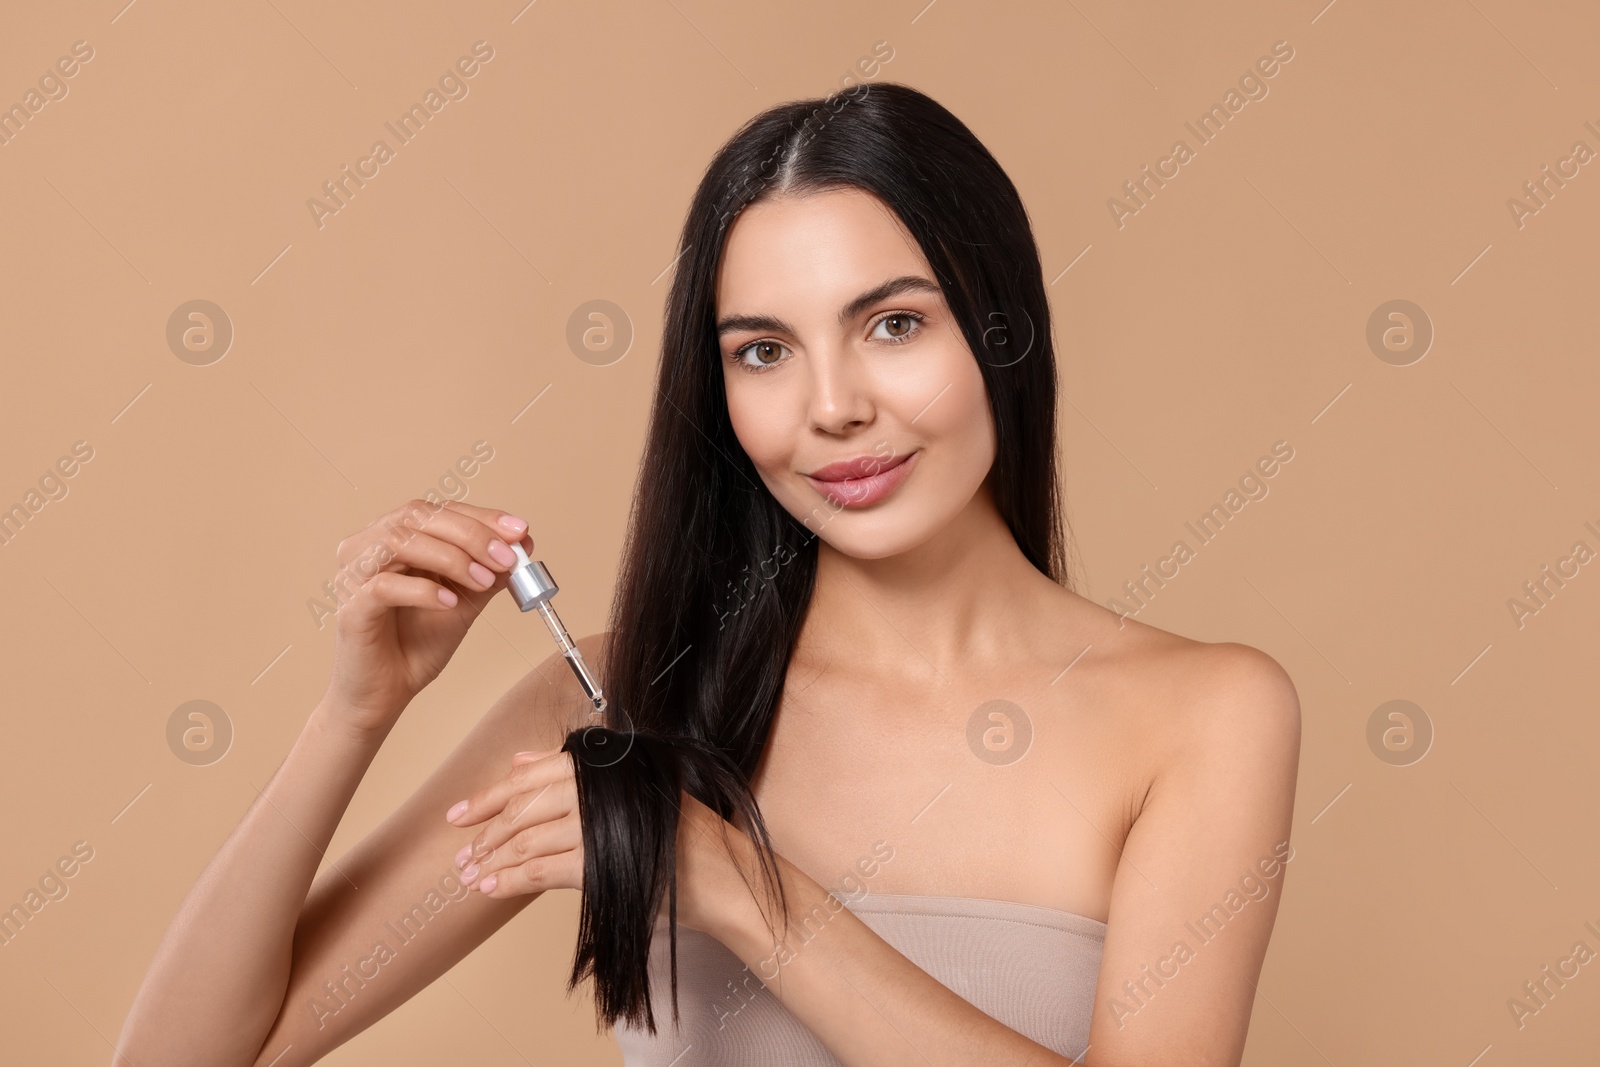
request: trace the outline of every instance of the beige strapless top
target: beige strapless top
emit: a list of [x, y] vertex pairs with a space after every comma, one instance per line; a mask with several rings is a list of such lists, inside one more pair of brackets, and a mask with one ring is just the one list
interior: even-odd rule
[[[854, 901], [841, 898], [846, 907], [905, 957], [980, 1010], [1045, 1047], [1072, 1058], [1082, 1057], [1087, 1045], [1106, 924], [1086, 916], [1044, 907], [991, 899], [872, 892]], [[698, 931], [678, 927], [679, 1028], [672, 1027], [665, 918], [652, 940], [650, 971], [652, 1002], [658, 1033], [653, 1037], [641, 1027], [619, 1025], [613, 1031], [627, 1067], [841, 1067], [839, 1060], [761, 983], [759, 976], [719, 941]]]

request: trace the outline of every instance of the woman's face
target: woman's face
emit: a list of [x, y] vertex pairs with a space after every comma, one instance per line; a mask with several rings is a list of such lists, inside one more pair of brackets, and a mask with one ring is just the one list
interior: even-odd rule
[[[884, 203], [864, 191], [849, 189], [765, 200], [743, 209], [730, 231], [718, 272], [716, 300], [724, 383], [733, 429], [768, 489], [786, 510], [839, 551], [854, 557], [881, 558], [910, 550], [933, 536], [974, 500], [995, 458], [994, 428], [981, 373], [914, 239]], [[829, 466], [859, 460], [855, 478]]]

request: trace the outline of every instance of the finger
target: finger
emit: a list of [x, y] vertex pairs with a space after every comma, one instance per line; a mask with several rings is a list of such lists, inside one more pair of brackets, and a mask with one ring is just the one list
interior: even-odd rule
[[[515, 564], [515, 556], [507, 544], [526, 538], [526, 521], [517, 519], [520, 530], [504, 527], [496, 519], [503, 514], [475, 508], [449, 501], [437, 505], [425, 500], [413, 499], [371, 524], [360, 536], [347, 539], [338, 546], [341, 561], [394, 555], [421, 533], [454, 546], [491, 572], [505, 572]], [[472, 582], [471, 587], [482, 588], [482, 583]]]
[[502, 812], [511, 796], [515, 794], [536, 792], [553, 782], [572, 777], [572, 765], [565, 753], [558, 752], [538, 760], [515, 767], [509, 775], [476, 792], [451, 807], [446, 814], [446, 820], [457, 826], [469, 826], [478, 824]]
[[[449, 578], [465, 588], [477, 592], [496, 590], [502, 579], [501, 575], [487, 566], [457, 543], [411, 529], [402, 541], [398, 537], [381, 569], [423, 571]], [[480, 554], [498, 564], [485, 549]]]
[[[514, 767], [521, 766], [546, 757], [560, 751], [560, 747], [548, 749], [524, 751], [514, 754], [512, 762]], [[471, 862], [474, 843], [470, 842], [460, 850], [456, 857], [456, 868], [464, 868]], [[458, 821], [465, 824], [465, 811], [470, 802], [462, 801], [459, 805], [463, 810], [462, 816], [458, 816]]]
[[[486, 551], [496, 541], [507, 544], [523, 540], [528, 534], [527, 521], [499, 510], [482, 508], [456, 501], [445, 501], [437, 506], [424, 501], [420, 510], [414, 501], [402, 510], [401, 519], [405, 524], [441, 536], [454, 537], [457, 533], [468, 540], [464, 545], [482, 542]], [[502, 558], [498, 561], [509, 567], [511, 560]]]
[[[501, 511], [460, 504], [460, 508], [469, 508], [475, 512], [481, 512], [480, 521], [494, 534], [486, 549], [495, 548], [496, 541], [508, 545], [521, 544], [526, 553], [531, 555], [534, 549], [534, 541], [529, 532], [526, 520]], [[516, 565], [514, 551], [509, 560], [500, 559], [508, 571]]]
[[508, 544], [523, 539], [526, 534], [525, 521], [520, 532], [509, 529], [487, 516], [500, 514], [450, 501], [436, 507], [424, 501], [421, 509], [411, 505], [402, 510], [397, 522], [387, 522], [384, 529], [396, 543], [409, 539], [413, 530], [426, 533], [438, 539], [455, 545], [470, 555], [481, 565], [495, 572], [507, 572], [515, 563], [515, 556]]
[[483, 861], [504, 850], [517, 835], [528, 828], [552, 822], [570, 816], [577, 818], [578, 801], [575, 781], [568, 778], [537, 787], [529, 792], [516, 794], [509, 798], [500, 812], [488, 820], [469, 845], [469, 860]]
[[538, 893], [554, 888], [581, 888], [583, 880], [583, 854], [580, 848], [509, 867], [483, 876], [476, 886], [485, 896], [500, 898]]
[[453, 578], [422, 571], [423, 575], [436, 581], [446, 588], [456, 593], [463, 603], [463, 610], [468, 611], [472, 619], [476, 618], [505, 584], [503, 580], [498, 579], [487, 589], [479, 590], [459, 582]]
[[577, 811], [567, 811], [523, 827], [498, 846], [471, 857], [461, 874], [462, 880], [469, 884], [491, 873], [581, 846], [581, 824]]
[[519, 540], [528, 533], [529, 527], [527, 520], [499, 509], [492, 509], [455, 501], [449, 501], [446, 506], [476, 518], [486, 526], [490, 527], [496, 534], [507, 541]]
[[428, 578], [383, 570], [361, 586], [356, 595], [339, 614], [340, 618], [359, 629], [371, 625], [373, 621], [395, 607], [408, 606], [429, 610], [449, 611], [455, 607], [459, 599], [455, 592]]

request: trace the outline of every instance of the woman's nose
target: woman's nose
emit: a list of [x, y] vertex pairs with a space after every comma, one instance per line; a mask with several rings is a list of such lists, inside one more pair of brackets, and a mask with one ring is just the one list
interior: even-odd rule
[[870, 393], [870, 381], [863, 371], [856, 356], [848, 351], [834, 349], [817, 351], [811, 361], [809, 416], [812, 425], [821, 430], [837, 434], [855, 425], [870, 422], [875, 408]]

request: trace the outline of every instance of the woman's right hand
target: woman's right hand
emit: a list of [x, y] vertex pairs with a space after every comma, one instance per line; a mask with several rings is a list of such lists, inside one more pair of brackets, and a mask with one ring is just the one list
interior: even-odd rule
[[526, 521], [502, 511], [447, 500], [440, 505], [414, 498], [339, 543], [335, 554], [340, 565], [332, 677], [323, 699], [347, 724], [360, 731], [382, 732], [390, 728], [411, 699], [440, 673], [480, 611], [503, 586], [516, 558], [508, 544], [520, 542], [531, 551]]

